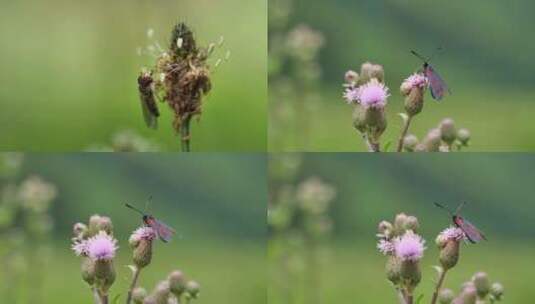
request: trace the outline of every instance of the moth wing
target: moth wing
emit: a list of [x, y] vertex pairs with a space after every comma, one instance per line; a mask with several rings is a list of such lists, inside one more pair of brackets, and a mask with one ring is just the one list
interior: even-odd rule
[[464, 232], [468, 239], [471, 243], [476, 243], [481, 241], [482, 240], [487, 240], [483, 233], [479, 230], [472, 224], [464, 219], [459, 223], [459, 228]]
[[446, 92], [451, 93], [446, 83], [445, 82], [435, 70], [429, 65], [424, 69], [425, 76], [428, 78], [431, 94], [432, 96], [435, 100], [440, 101], [443, 97]]
[[169, 242], [175, 233], [175, 230], [160, 221], [156, 220], [154, 220], [153, 227], [155, 229], [158, 236], [163, 242]]
[[153, 81], [150, 75], [143, 74], [138, 77], [139, 92], [139, 96], [141, 104], [143, 116], [145, 122], [148, 127], [153, 129], [157, 129], [157, 119], [159, 115], [159, 111], [156, 102], [152, 86]]

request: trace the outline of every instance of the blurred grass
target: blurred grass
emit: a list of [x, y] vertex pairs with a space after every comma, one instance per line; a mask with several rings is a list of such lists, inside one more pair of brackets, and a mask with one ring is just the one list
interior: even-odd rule
[[2, 69], [0, 95], [0, 127], [3, 131], [0, 140], [0, 150], [49, 151], [79, 151], [93, 144], [109, 143], [113, 133], [125, 129], [131, 129], [155, 141], [168, 150], [179, 150], [179, 143], [171, 128], [171, 119], [165, 104], [161, 104], [162, 113], [159, 130], [155, 132], [145, 127], [139, 104], [136, 79], [141, 66], [153, 64], [148, 56], [137, 56], [136, 49], [149, 43], [145, 33], [149, 27], [154, 29], [156, 38], [162, 45], [167, 45], [169, 31], [177, 20], [187, 21], [193, 29], [201, 46], [225, 37], [224, 48], [216, 53], [212, 61], [224, 56], [226, 50], [231, 51], [231, 58], [216, 70], [213, 77], [213, 90], [206, 99], [201, 122], [192, 124], [193, 151], [264, 151], [266, 144], [266, 41], [264, 37], [266, 30], [266, 3], [262, 1], [212, 0], [180, 1], [96, 1], [81, 3], [62, 0], [42, 1], [25, 0], [15, 2], [0, 1], [0, 33], [3, 43], [0, 53], [0, 65]]
[[[317, 86], [319, 101], [309, 101], [309, 111], [301, 113], [294, 107], [295, 99], [281, 97], [270, 87], [270, 126], [268, 150], [273, 151], [365, 151], [365, 145], [352, 126], [352, 107], [346, 105], [342, 97], [343, 74], [349, 69], [360, 70], [360, 64], [368, 60], [384, 65], [387, 85], [391, 94], [387, 108], [389, 126], [382, 140], [383, 145], [389, 141], [396, 142], [400, 132], [401, 119], [396, 115], [403, 110], [403, 99], [398, 89], [403, 79], [420, 67], [421, 62], [408, 52], [413, 49], [428, 55], [439, 45], [444, 49], [432, 59], [432, 64], [446, 81], [453, 93], [438, 104], [427, 94], [423, 112], [416, 117], [410, 131], [421, 138], [443, 118], [452, 117], [459, 126], [468, 128], [472, 134], [472, 146], [466, 151], [532, 151], [535, 147], [531, 139], [535, 133], [530, 113], [535, 112], [535, 91], [533, 87], [535, 63], [531, 54], [535, 46], [535, 42], [526, 38], [535, 24], [529, 12], [534, 8], [532, 1], [517, 1], [511, 3], [495, 0], [479, 3], [465, 3], [430, 1], [351, 1], [347, 0], [329, 1], [312, 1], [315, 9], [310, 11], [310, 1], [295, 0], [290, 21], [290, 27], [303, 23], [325, 35], [326, 44], [320, 53], [319, 61], [323, 74]], [[297, 129], [295, 121], [300, 119], [307, 120], [309, 128]]]

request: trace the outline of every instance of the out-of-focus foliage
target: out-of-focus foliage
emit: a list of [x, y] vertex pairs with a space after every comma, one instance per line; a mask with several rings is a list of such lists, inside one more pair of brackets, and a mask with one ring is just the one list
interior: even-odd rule
[[[389, 127], [382, 137], [384, 142], [397, 140], [402, 122], [397, 113], [403, 112], [403, 99], [398, 89], [402, 81], [421, 66], [421, 61], [410, 53], [411, 48], [429, 56], [439, 45], [444, 49], [432, 58], [432, 64], [451, 88], [452, 94], [438, 104], [427, 95], [423, 111], [412, 123], [411, 132], [421, 137], [444, 117], [450, 117], [471, 131], [474, 140], [470, 144], [469, 151], [529, 151], [535, 149], [535, 144], [531, 139], [535, 131], [535, 125], [531, 121], [531, 113], [535, 112], [535, 91], [533, 87], [535, 64], [532, 54], [535, 42], [527, 38], [535, 23], [530, 13], [535, 7], [531, 1], [523, 0], [511, 3], [495, 0], [482, 3], [478, 2], [402, 1], [349, 1], [293, 0], [288, 19], [283, 23], [288, 29], [303, 23], [322, 34], [325, 42], [318, 54], [317, 64], [322, 73], [315, 84], [316, 101], [307, 103], [312, 108], [305, 113], [297, 108], [298, 98], [306, 92], [292, 84], [296, 77], [287, 71], [276, 75], [270, 74], [270, 117], [269, 150], [274, 151], [362, 151], [366, 149], [351, 124], [351, 107], [344, 103], [341, 94], [344, 73], [349, 69], [357, 70], [364, 61], [380, 62], [388, 73], [385, 82], [391, 94], [387, 111]], [[309, 122], [306, 129], [298, 123], [303, 114]], [[273, 52], [270, 44], [270, 61]], [[275, 6], [279, 1], [270, 1]], [[277, 26], [270, 24], [270, 29]]]
[[192, 121], [192, 151], [265, 151], [266, 141], [266, 2], [257, 0], [244, 2], [239, 0], [133, 1], [126, 0], [112, 1], [73, 2], [62, 0], [43, 1], [24, 0], [20, 1], [0, 1], [0, 34], [3, 46], [0, 50], [0, 65], [2, 69], [0, 95], [0, 150], [63, 151], [80, 151], [94, 145], [107, 143], [115, 132], [130, 129], [159, 145], [164, 150], [177, 151], [180, 146], [180, 139], [171, 128], [172, 116], [167, 110], [163, 111], [158, 132], [148, 129], [143, 120], [139, 98], [137, 78], [142, 67], [154, 64], [154, 57], [137, 55], [137, 48], [148, 46], [147, 30], [153, 28], [154, 38], [164, 47], [168, 46], [171, 29], [177, 21], [185, 21], [192, 27], [200, 45], [207, 45], [224, 37], [224, 48], [215, 52], [208, 64], [214, 66], [218, 58], [224, 58], [226, 49], [230, 51], [230, 60], [221, 64], [212, 75], [213, 89], [204, 101], [202, 121]]

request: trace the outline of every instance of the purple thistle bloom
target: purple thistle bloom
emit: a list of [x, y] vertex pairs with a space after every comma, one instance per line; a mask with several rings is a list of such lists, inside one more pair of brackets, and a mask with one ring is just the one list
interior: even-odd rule
[[87, 241], [85, 240], [79, 240], [81, 241], [76, 241], [71, 247], [77, 256], [86, 256], [88, 255], [87, 246]]
[[153, 228], [147, 226], [143, 226], [135, 230], [130, 237], [130, 242], [138, 242], [143, 239], [144, 240], [152, 241], [153, 240], [157, 237], [156, 232]]
[[358, 101], [359, 92], [358, 88], [356, 88], [351, 86], [347, 88], [346, 89], [343, 95], [344, 98], [348, 104], [355, 103], [359, 102]]
[[379, 241], [377, 245], [378, 250], [384, 255], [389, 255], [394, 253], [395, 249], [395, 248], [394, 244], [390, 241], [388, 241], [383, 239]]
[[409, 230], [401, 237], [397, 237], [394, 241], [395, 253], [397, 257], [404, 261], [411, 261], [415, 262], [419, 260], [423, 257], [423, 253], [425, 249], [424, 245], [425, 241], [418, 235]]
[[438, 238], [443, 241], [445, 242], [451, 240], [460, 241], [466, 239], [466, 236], [462, 229], [461, 229], [457, 227], [449, 227], [444, 230], [439, 234]]
[[119, 248], [116, 246], [117, 240], [116, 240], [103, 231], [100, 231], [95, 237], [89, 238], [86, 242], [86, 246], [87, 254], [91, 259], [96, 260], [109, 260], [113, 259], [115, 255], [115, 251]]
[[401, 86], [405, 86], [411, 88], [419, 87], [422, 88], [426, 87], [428, 84], [428, 79], [422, 74], [416, 73], [411, 75], [406, 79], [404, 81]]
[[387, 86], [386, 88], [383, 83], [381, 83], [374, 78], [367, 83], [357, 88], [357, 97], [358, 101], [361, 105], [365, 107], [382, 108], [386, 105], [389, 95]]

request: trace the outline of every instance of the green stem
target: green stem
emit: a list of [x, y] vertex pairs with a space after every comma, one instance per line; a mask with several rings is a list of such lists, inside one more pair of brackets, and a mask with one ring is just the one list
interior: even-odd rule
[[132, 300], [132, 295], [133, 291], [137, 284], [138, 279], [142, 268], [136, 267], [130, 287], [128, 293], [127, 297], [126, 304], [130, 304]]
[[101, 304], [100, 297], [100, 296], [98, 292], [97, 288], [93, 287], [91, 288], [93, 295], [94, 299], [94, 303], [97, 304]]
[[440, 291], [442, 285], [444, 281], [447, 271], [447, 269], [444, 269], [441, 273], [439, 279], [439, 281], [437, 282], [435, 290], [433, 294], [431, 304], [436, 304], [437, 298], [438, 300], [438, 295]]
[[190, 152], [190, 126], [191, 118], [188, 114], [182, 121], [180, 125], [181, 146], [181, 151], [184, 152]]
[[399, 141], [398, 140], [397, 152], [402, 152], [403, 147], [403, 143], [404, 139], [406, 136], [409, 129], [410, 124], [412, 120], [412, 116], [410, 115], [409, 115], [407, 120], [406, 120], [404, 125], [402, 131]]

